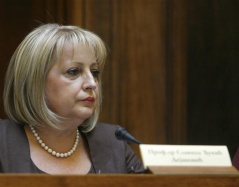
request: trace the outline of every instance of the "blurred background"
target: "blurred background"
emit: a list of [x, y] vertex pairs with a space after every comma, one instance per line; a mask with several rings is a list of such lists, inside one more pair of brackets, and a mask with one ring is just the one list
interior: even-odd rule
[[[6, 68], [12, 54], [24, 37], [34, 28], [42, 23], [55, 23], [77, 25], [96, 33], [104, 40], [109, 49], [109, 53], [103, 77], [103, 105], [100, 120], [108, 123], [119, 124], [144, 143], [149, 144], [179, 144], [202, 145], [227, 145], [232, 158], [239, 143], [239, 24], [239, 0], [233, 0], [0, 0], [0, 71], [1, 75], [0, 82], [0, 118], [5, 118], [2, 99], [2, 92]], [[136, 152], [138, 151], [136, 145], [132, 145]]]

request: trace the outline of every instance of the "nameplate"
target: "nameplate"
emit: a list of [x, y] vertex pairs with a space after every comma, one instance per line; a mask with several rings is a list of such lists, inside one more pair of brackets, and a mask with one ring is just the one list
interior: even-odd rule
[[140, 152], [143, 163], [145, 168], [149, 166], [201, 166], [212, 167], [217, 166], [224, 167], [232, 166], [230, 156], [228, 150], [226, 146], [210, 146], [188, 145], [160, 145], [144, 144], [140, 144]]

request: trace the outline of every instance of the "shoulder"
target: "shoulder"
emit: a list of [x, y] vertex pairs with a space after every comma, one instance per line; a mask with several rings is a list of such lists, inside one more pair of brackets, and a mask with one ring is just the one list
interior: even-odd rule
[[8, 119], [0, 119], [0, 128], [2, 128], [6, 127], [6, 125], [10, 124], [14, 124], [14, 122]]
[[102, 133], [110, 135], [114, 135], [114, 134], [117, 129], [118, 128], [121, 126], [113, 124], [101, 123], [97, 123], [97, 124], [93, 130], [91, 131], [95, 133], [97, 132], [98, 133]]
[[1, 119], [0, 122], [0, 133], [2, 134], [7, 131], [14, 129], [17, 127], [17, 124], [14, 122], [8, 119]]
[[88, 140], [93, 140], [97, 142], [106, 142], [110, 143], [109, 140], [111, 141], [111, 145], [113, 143], [119, 142], [118, 143], [122, 141], [117, 140], [115, 136], [115, 132], [119, 126], [119, 125], [103, 123], [97, 123], [97, 124], [93, 130], [85, 134], [88, 138]]
[[0, 172], [7, 173], [17, 173], [22, 172], [29, 173], [30, 169], [30, 164], [29, 166], [30, 160], [30, 153], [28, 141], [24, 130], [24, 126], [8, 119], [0, 120]]
[[10, 131], [13, 132], [17, 132], [22, 130], [23, 126], [19, 124], [18, 124], [15, 122], [11, 120], [7, 119], [1, 119], [0, 122], [0, 134], [5, 134], [5, 133]]
[[22, 139], [23, 136], [25, 132], [23, 126], [23, 125], [17, 123], [11, 120], [7, 119], [2, 119], [4, 120], [0, 120], [0, 144], [3, 145], [5, 141], [9, 146], [9, 142], [12, 142], [14, 139], [14, 142], [19, 140]]

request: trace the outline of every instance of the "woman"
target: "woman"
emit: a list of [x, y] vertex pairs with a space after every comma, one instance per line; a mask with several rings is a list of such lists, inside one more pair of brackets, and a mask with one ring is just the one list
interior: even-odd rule
[[75, 26], [62, 26], [55, 24], [47, 24], [39, 27], [26, 36], [13, 55], [6, 73], [4, 91], [3, 95], [5, 111], [9, 118], [0, 122], [0, 172], [5, 173], [36, 173], [59, 174], [116, 173], [140, 173], [144, 171], [141, 163], [127, 143], [117, 140], [114, 134], [118, 126], [97, 123], [101, 102], [101, 75], [104, 66], [106, 55], [106, 49], [104, 43], [99, 37], [92, 33]]

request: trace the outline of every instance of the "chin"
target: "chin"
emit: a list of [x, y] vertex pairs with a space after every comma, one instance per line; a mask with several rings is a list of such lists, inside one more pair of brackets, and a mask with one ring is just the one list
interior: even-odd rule
[[85, 107], [83, 108], [77, 108], [79, 109], [74, 111], [76, 112], [73, 114], [74, 116], [79, 118], [82, 119], [86, 119], [90, 118], [93, 114], [94, 112], [94, 108], [91, 108]]
[[86, 119], [90, 118], [93, 114], [93, 110], [92, 112], [88, 112], [80, 113], [79, 116], [81, 119]]

